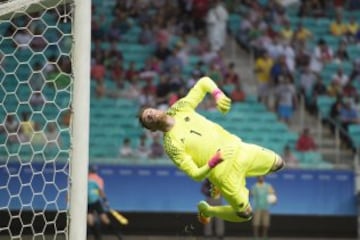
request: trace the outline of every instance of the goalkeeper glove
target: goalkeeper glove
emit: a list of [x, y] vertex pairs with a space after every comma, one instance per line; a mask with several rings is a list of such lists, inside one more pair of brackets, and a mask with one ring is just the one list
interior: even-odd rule
[[217, 108], [220, 112], [224, 114], [228, 112], [230, 110], [231, 104], [231, 99], [226, 96], [220, 89], [215, 89], [212, 93], [212, 94], [215, 99]]
[[223, 161], [223, 159], [221, 157], [220, 150], [218, 150], [212, 158], [208, 161], [208, 165], [210, 168], [211, 169], [213, 168]]

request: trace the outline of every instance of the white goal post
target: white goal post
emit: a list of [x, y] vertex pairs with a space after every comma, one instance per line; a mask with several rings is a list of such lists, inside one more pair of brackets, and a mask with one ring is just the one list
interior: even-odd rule
[[[32, 239], [48, 239], [45, 235], [50, 234], [52, 239], [86, 240], [86, 236], [88, 153], [89, 149], [90, 84], [91, 20], [91, 0], [9, 0], [0, 2], [0, 206], [0, 240], [5, 234], [8, 239], [21, 239], [28, 234], [32, 235]], [[65, 126], [63, 122], [68, 113], [69, 123]], [[51, 134], [51, 128], [55, 128], [56, 134]], [[70, 140], [68, 146], [65, 140], [67, 136]], [[54, 212], [48, 216], [49, 209]]]

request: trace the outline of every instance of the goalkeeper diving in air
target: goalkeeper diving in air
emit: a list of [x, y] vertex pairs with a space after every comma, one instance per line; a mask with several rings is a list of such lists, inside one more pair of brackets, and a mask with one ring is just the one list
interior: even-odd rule
[[231, 101], [217, 86], [209, 77], [201, 77], [186, 96], [180, 99], [169, 108], [166, 112], [152, 108], [144, 108], [139, 115], [139, 122], [146, 128], [152, 131], [160, 131], [164, 132], [163, 139], [164, 149], [175, 165], [193, 179], [197, 181], [201, 181], [208, 177], [215, 190], [216, 188], [230, 205], [216, 206], [210, 206], [204, 200], [198, 203], [199, 221], [203, 223], [209, 222], [211, 217], [218, 217], [230, 222], [240, 222], [249, 221], [252, 217], [252, 209], [249, 202], [249, 192], [246, 186], [246, 177], [253, 176], [262, 176], [279, 170], [284, 167], [284, 162], [280, 156], [274, 152], [260, 146], [243, 142], [239, 137], [230, 133], [217, 124], [207, 119], [194, 110], [208, 93], [212, 94], [216, 102], [217, 109], [224, 114], [230, 110]]

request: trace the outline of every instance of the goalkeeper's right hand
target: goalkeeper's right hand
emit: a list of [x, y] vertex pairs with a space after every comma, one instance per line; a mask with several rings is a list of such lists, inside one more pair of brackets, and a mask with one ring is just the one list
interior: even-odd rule
[[211, 169], [215, 167], [224, 160], [223, 159], [221, 156], [220, 150], [218, 150], [212, 158], [208, 161], [208, 165], [210, 168]]
[[231, 99], [226, 96], [220, 89], [217, 89], [213, 91], [212, 94], [214, 96], [216, 103], [217, 108], [221, 113], [225, 114], [230, 110], [231, 104]]

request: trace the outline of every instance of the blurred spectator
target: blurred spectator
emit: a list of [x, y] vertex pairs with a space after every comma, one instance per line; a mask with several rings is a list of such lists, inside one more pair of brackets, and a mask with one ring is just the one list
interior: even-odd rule
[[106, 89], [104, 80], [101, 80], [97, 82], [95, 88], [95, 94], [96, 98], [101, 98], [105, 96], [106, 94]]
[[224, 78], [224, 84], [235, 84], [241, 81], [240, 80], [238, 73], [235, 72], [235, 66], [234, 62], [230, 62], [228, 65]]
[[353, 100], [352, 103], [352, 108], [356, 110], [354, 111], [356, 111], [358, 116], [360, 116], [360, 95], [356, 95], [352, 100]]
[[326, 2], [326, 0], [301, 0], [301, 4], [299, 8], [298, 16], [301, 17], [306, 17], [304, 16], [313, 17], [321, 17], [325, 16]]
[[151, 22], [144, 22], [142, 30], [139, 37], [139, 43], [145, 45], [154, 45], [156, 44], [155, 37], [153, 29], [153, 26]]
[[306, 98], [307, 97], [311, 96], [312, 92], [313, 92], [313, 88], [317, 80], [317, 79], [316, 75], [312, 72], [310, 71], [309, 67], [306, 67], [300, 74], [300, 89]]
[[103, 63], [103, 60], [99, 57], [97, 57], [96, 60], [95, 64], [91, 67], [91, 77], [97, 82], [103, 82], [105, 79], [106, 69]]
[[337, 124], [340, 124], [340, 112], [343, 107], [344, 104], [342, 95], [338, 95], [335, 100], [330, 107], [330, 110], [329, 115], [332, 121], [329, 121], [330, 130], [334, 133], [335, 132], [335, 128]]
[[62, 117], [61, 121], [63, 126], [68, 127], [70, 126], [71, 115], [72, 115], [71, 109], [66, 109], [66, 110], [62, 112]]
[[47, 79], [52, 79], [51, 76], [51, 74], [58, 73], [55, 69], [51, 72], [48, 72], [48, 75], [44, 76], [41, 71], [43, 66], [38, 62], [36, 62], [33, 67], [33, 72], [31, 76], [30, 77], [29, 82], [32, 89], [32, 90], [39, 91], [44, 85], [46, 81], [44, 77], [47, 77]]
[[356, 98], [354, 97], [358, 96], [358, 93], [357, 88], [353, 85], [351, 81], [349, 81], [343, 86], [342, 91], [342, 95], [346, 98]]
[[[268, 235], [268, 231], [270, 226], [270, 212], [269, 210], [271, 205], [268, 200], [268, 196], [271, 194], [275, 194], [275, 191], [271, 184], [265, 182], [264, 176], [259, 176], [256, 183], [251, 187], [250, 196], [254, 197], [253, 198], [253, 205], [254, 211], [253, 209], [254, 214], [252, 219], [253, 231], [255, 239], [267, 239]], [[260, 232], [261, 227], [262, 231]]]
[[352, 147], [352, 143], [351, 138], [348, 134], [348, 127], [353, 124], [358, 124], [360, 123], [360, 119], [358, 114], [355, 108], [352, 107], [350, 100], [346, 100], [342, 106], [340, 110], [339, 119], [340, 117], [340, 123], [343, 130], [344, 131], [340, 131], [340, 136], [343, 141], [348, 147]]
[[158, 73], [157, 71], [153, 69], [152, 63], [152, 59], [148, 59], [145, 63], [144, 69], [143, 67], [139, 72], [138, 76], [140, 80], [148, 81], [152, 81], [153, 79], [158, 77]]
[[113, 21], [115, 22], [114, 27], [118, 29], [120, 31], [120, 35], [124, 35], [125, 34], [129, 31], [131, 27], [130, 18], [128, 17], [126, 12], [122, 11], [116, 11], [115, 13], [115, 17]]
[[353, 16], [351, 17], [350, 17], [349, 21], [346, 25], [347, 29], [347, 33], [346, 34], [348, 42], [353, 43], [355, 42], [355, 37], [359, 29], [359, 27], [358, 22], [357, 22], [355, 17]]
[[110, 24], [108, 28], [107, 35], [108, 40], [111, 41], [120, 41], [121, 39], [121, 33], [119, 28], [118, 28], [116, 20], [113, 20]]
[[18, 45], [21, 50], [23, 50], [27, 49], [30, 45], [29, 45], [32, 39], [32, 36], [29, 31], [25, 28], [21, 29], [19, 29], [15, 34], [13, 40], [14, 38], [15, 43]]
[[165, 60], [163, 66], [163, 72], [168, 73], [170, 73], [173, 68], [177, 68], [181, 71], [184, 65], [181, 58], [178, 55], [178, 53], [179, 49], [175, 48], [171, 53]]
[[233, 102], [241, 102], [245, 101], [246, 97], [245, 91], [243, 90], [242, 85], [241, 83], [236, 83], [234, 88], [232, 92], [230, 93], [230, 97]]
[[119, 152], [121, 157], [132, 157], [134, 156], [134, 152], [132, 147], [131, 144], [131, 139], [129, 138], [124, 138], [122, 145], [120, 148]]
[[289, 78], [285, 76], [282, 76], [278, 85], [275, 89], [276, 105], [277, 113], [280, 120], [285, 122], [285, 123], [289, 124], [292, 118], [293, 114], [294, 111], [297, 105], [297, 99], [296, 90], [294, 84], [292, 83], [291, 82]]
[[154, 135], [152, 139], [152, 142], [150, 146], [150, 152], [149, 157], [152, 158], [162, 158], [164, 155], [164, 151], [163, 146], [160, 142], [160, 136], [158, 135]]
[[143, 87], [143, 88], [140, 94], [139, 98], [139, 102], [140, 106], [144, 107], [145, 106], [152, 107], [156, 107], [157, 106], [156, 101], [156, 97], [153, 91], [149, 88]]
[[298, 160], [291, 150], [290, 146], [286, 145], [284, 148], [283, 152], [282, 157], [285, 162], [287, 167], [291, 168], [295, 168], [298, 167], [299, 163]]
[[276, 36], [276, 37], [269, 42], [266, 47], [266, 49], [270, 57], [271, 58], [275, 60], [276, 58], [277, 60], [279, 56], [283, 54], [283, 46], [281, 42], [279, 37]]
[[203, 69], [205, 65], [203, 61], [198, 61], [193, 69], [192, 73], [193, 75], [198, 77], [198, 78], [202, 76], [204, 76], [204, 74], [205, 74]]
[[325, 40], [321, 39], [318, 42], [311, 59], [310, 66], [311, 70], [317, 73], [321, 73], [319, 72], [323, 69], [324, 65], [332, 61], [333, 59], [333, 50], [328, 45]]
[[38, 122], [34, 122], [33, 126], [33, 130], [31, 134], [30, 140], [32, 145], [37, 147], [36, 148], [36, 149], [42, 147], [46, 142], [46, 138], [44, 134], [41, 130], [41, 127], [39, 123]]
[[156, 102], [158, 106], [162, 105], [166, 105], [167, 107], [168, 101], [168, 95], [170, 94], [171, 90], [171, 88], [170, 79], [168, 75], [161, 75], [160, 78], [160, 80], [156, 87]]
[[187, 65], [189, 62], [189, 55], [187, 47], [185, 46], [183, 42], [182, 43], [181, 41], [177, 43], [175, 47], [176, 51], [176, 55], [181, 61], [183, 66]]
[[49, 123], [48, 123], [45, 131], [47, 142], [51, 142], [57, 144], [55, 143], [61, 144], [61, 141], [60, 141], [58, 129], [56, 123], [52, 122], [51, 122]]
[[311, 94], [309, 99], [308, 97], [308, 108], [309, 112], [313, 114], [318, 114], [317, 101], [318, 96], [327, 95], [327, 87], [324, 83], [321, 77], [322, 76], [317, 76], [316, 81], [312, 89]]
[[341, 126], [346, 130], [347, 130], [349, 125], [359, 123], [359, 117], [357, 114], [356, 110], [353, 108], [352, 107], [351, 102], [348, 100], [346, 100], [342, 106], [340, 110], [340, 116]]
[[122, 60], [116, 58], [116, 59], [113, 60], [111, 66], [111, 79], [116, 85], [119, 88], [123, 87], [124, 81], [123, 77], [124, 75], [124, 70], [122, 64]]
[[94, 41], [101, 40], [101, 41], [104, 40], [105, 36], [106, 36], [105, 33], [106, 32], [105, 27], [106, 27], [104, 23], [107, 21], [105, 21], [105, 17], [106, 16], [102, 15], [97, 18], [93, 17], [91, 23], [91, 36]]
[[313, 37], [313, 33], [312, 35], [311, 31], [304, 27], [302, 23], [300, 21], [297, 26], [294, 32], [293, 37], [293, 41], [298, 42], [298, 41], [307, 43], [307, 39], [308, 40]]
[[47, 45], [47, 43], [44, 39], [44, 35], [43, 37], [42, 34], [44, 30], [38, 24], [32, 31], [33, 36], [32, 37], [30, 44], [31, 49], [36, 52], [40, 52], [44, 50], [44, 49]]
[[334, 81], [334, 79], [327, 88], [327, 95], [331, 97], [335, 97], [341, 94], [342, 94], [342, 87], [338, 81]]
[[297, 69], [302, 70], [308, 67], [309, 67], [311, 57], [312, 53], [310, 49], [308, 49], [305, 42], [303, 41], [297, 43], [295, 53], [295, 62]]
[[294, 32], [291, 27], [290, 21], [286, 20], [283, 25], [283, 27], [280, 31], [280, 35], [282, 38], [283, 39], [288, 42], [291, 42], [293, 38]]
[[212, 79], [218, 84], [223, 81], [222, 73], [221, 73], [219, 65], [215, 63], [211, 63], [209, 69], [208, 73], [206, 75]]
[[303, 152], [312, 151], [313, 151], [317, 149], [317, 146], [313, 137], [311, 136], [309, 128], [304, 128], [302, 133], [300, 135], [296, 143], [296, 150]]
[[167, 76], [169, 76], [170, 90], [175, 92], [179, 91], [179, 90], [184, 83], [183, 75], [181, 69], [176, 66], [174, 66], [171, 70], [170, 74]]
[[25, 142], [26, 141], [30, 140], [33, 134], [34, 130], [35, 123], [31, 120], [30, 119], [30, 113], [28, 112], [23, 112], [22, 115], [21, 124], [20, 122], [21, 131], [25, 138]]
[[135, 62], [133, 61], [131, 61], [128, 67], [125, 72], [125, 79], [131, 83], [137, 78], [139, 73], [138, 72], [136, 69]]
[[347, 50], [347, 45], [345, 41], [340, 41], [337, 50], [335, 51], [334, 58], [335, 62], [340, 63], [344, 61], [348, 61], [350, 59]]
[[285, 77], [290, 79], [290, 81], [293, 81], [292, 73], [291, 72], [286, 61], [286, 56], [284, 55], [279, 55], [279, 56], [276, 60], [271, 69], [270, 76], [271, 74], [271, 83], [274, 83], [272, 84], [276, 85], [278, 84], [281, 77]]
[[330, 27], [330, 33], [335, 36], [341, 36], [346, 34], [347, 32], [347, 28], [346, 24], [342, 21], [342, 17], [341, 14], [337, 14], [335, 20], [331, 22]]
[[155, 55], [159, 60], [164, 61], [171, 55], [171, 52], [166, 43], [159, 43], [155, 51]]
[[350, 81], [354, 81], [354, 80], [358, 81], [360, 76], [360, 58], [356, 59], [355, 59], [353, 63], [353, 67], [349, 78]]
[[191, 5], [191, 11], [194, 23], [194, 25], [195, 31], [204, 30], [206, 25], [204, 24], [206, 24], [204, 19], [206, 18], [207, 14], [209, 8], [210, 0], [193, 0]]
[[208, 38], [211, 45], [211, 50], [213, 51], [217, 51], [222, 48], [224, 47], [226, 36], [226, 31], [227, 21], [229, 17], [229, 16], [228, 12], [226, 8], [220, 0], [213, 0], [212, 5], [208, 12], [206, 17], [207, 29]]
[[340, 66], [337, 70], [337, 71], [332, 77], [332, 81], [336, 82], [336, 83], [342, 87], [348, 83], [349, 79], [347, 75], [345, 74], [344, 73], [342, 68]]
[[282, 49], [282, 54], [285, 56], [286, 60], [287, 66], [290, 72], [293, 73], [295, 70], [295, 58], [296, 60], [295, 50], [292, 45], [291, 45], [289, 41], [283, 41], [282, 43], [283, 51]]
[[118, 41], [111, 41], [110, 47], [105, 53], [106, 59], [110, 61], [110, 65], [111, 64], [113, 60], [123, 60], [123, 56], [122, 52], [118, 49], [119, 45], [118, 46]]
[[256, 76], [258, 83], [258, 92], [259, 100], [267, 105], [268, 105], [268, 96], [270, 88], [270, 75], [271, 69], [273, 65], [273, 61], [269, 56], [269, 55], [265, 50], [260, 57], [256, 60], [255, 66], [255, 70]]
[[162, 63], [156, 56], [152, 56], [149, 60], [149, 62], [151, 69], [152, 70], [156, 72], [158, 75], [161, 71], [162, 67]]
[[144, 134], [142, 134], [139, 139], [139, 141], [136, 150], [136, 155], [141, 158], [145, 158], [148, 157], [149, 153], [150, 153], [150, 149], [148, 145], [147, 144], [147, 136]]
[[0, 124], [0, 134], [2, 134], [7, 135], [8, 139], [8, 140], [7, 144], [11, 144], [15, 143], [22, 142], [24, 141], [24, 137], [21, 130], [19, 130], [20, 123], [19, 122], [17, 119], [16, 115], [10, 114], [9, 113], [6, 117], [4, 125]]

